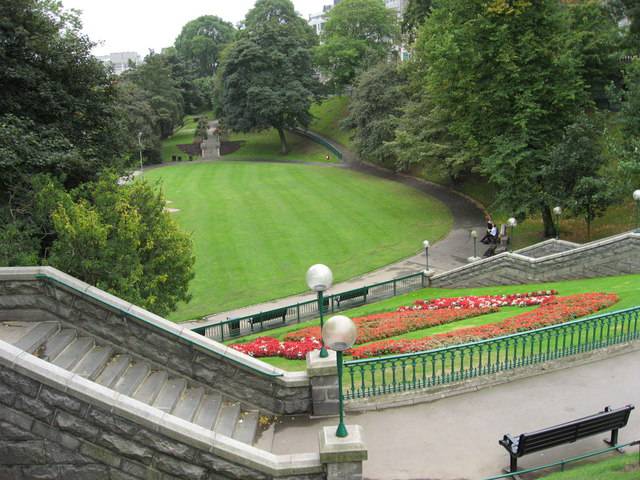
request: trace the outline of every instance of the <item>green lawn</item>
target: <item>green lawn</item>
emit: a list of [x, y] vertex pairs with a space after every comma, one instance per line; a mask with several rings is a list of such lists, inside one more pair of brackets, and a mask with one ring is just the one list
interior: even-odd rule
[[240, 149], [233, 153], [224, 156], [224, 159], [230, 160], [237, 159], [295, 161], [316, 162], [327, 162], [326, 155], [329, 155], [329, 162], [339, 162], [329, 151], [322, 146], [306, 138], [290, 132], [285, 132], [290, 152], [286, 155], [282, 155], [278, 132], [274, 128], [260, 132], [246, 133], [233, 133], [225, 140], [236, 141], [243, 141], [245, 142]]
[[197, 126], [197, 119], [202, 116], [207, 116], [211, 118], [211, 112], [204, 112], [199, 114], [186, 116], [183, 121], [183, 125], [175, 130], [172, 136], [162, 142], [162, 162], [167, 162], [172, 161], [172, 156], [181, 156], [183, 160], [187, 160], [189, 155], [181, 151], [177, 146], [181, 144], [190, 144], [193, 142]]
[[184, 229], [193, 233], [196, 261], [196, 276], [191, 285], [192, 300], [169, 317], [174, 320], [182, 321], [307, 290], [304, 279], [307, 268], [314, 263], [325, 263], [333, 269], [336, 283], [419, 252], [423, 238], [440, 239], [449, 231], [452, 221], [449, 211], [443, 204], [401, 184], [333, 167], [264, 163], [217, 162], [204, 164], [182, 164], [149, 171], [145, 175], [148, 179], [161, 181], [167, 198], [179, 212], [173, 215]]
[[317, 133], [335, 141], [349, 148], [352, 146], [350, 137], [352, 132], [342, 127], [341, 122], [348, 116], [348, 107], [349, 99], [345, 96], [333, 96], [318, 104], [314, 104], [311, 109], [311, 112], [314, 117], [309, 129]]
[[[550, 475], [542, 477], [537, 477], [542, 480], [633, 480], [640, 478], [640, 458], [638, 452], [631, 452], [624, 455], [615, 455], [609, 459], [574, 467], [568, 466], [566, 471], [554, 473]], [[638, 447], [633, 447], [634, 451]]]
[[[412, 304], [415, 300], [470, 295], [490, 295], [514, 293], [545, 289], [557, 289], [560, 295], [568, 295], [580, 293], [596, 292], [617, 293], [621, 299], [615, 305], [601, 312], [618, 310], [640, 305], [640, 274], [622, 276], [528, 285], [505, 286], [465, 289], [446, 289], [428, 288], [343, 312], [346, 316], [355, 317], [370, 314], [395, 310], [399, 306]], [[501, 308], [500, 312], [480, 316], [448, 324], [411, 332], [390, 338], [394, 339], [407, 338], [420, 338], [461, 328], [499, 322], [507, 318], [537, 307], [520, 308], [516, 307]], [[297, 330], [307, 325], [317, 324], [319, 320], [315, 319], [295, 325], [267, 331], [263, 333], [244, 337], [225, 343], [236, 343], [248, 341], [257, 337], [266, 335], [281, 339], [289, 332]], [[282, 358], [261, 358], [265, 362], [287, 370], [304, 370], [306, 366], [304, 360], [289, 360]]]

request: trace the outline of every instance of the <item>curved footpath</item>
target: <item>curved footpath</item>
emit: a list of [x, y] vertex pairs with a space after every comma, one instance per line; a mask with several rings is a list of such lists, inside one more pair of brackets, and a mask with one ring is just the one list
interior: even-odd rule
[[[438, 273], [458, 267], [467, 262], [467, 258], [473, 255], [473, 242], [470, 236], [470, 230], [476, 229], [479, 235], [483, 234], [485, 227], [483, 210], [472, 200], [448, 188], [410, 176], [399, 174], [359, 161], [356, 156], [341, 145], [314, 133], [313, 134], [343, 153], [344, 164], [324, 164], [330, 166], [348, 168], [355, 171], [399, 182], [416, 189], [439, 200], [449, 208], [453, 218], [452, 229], [446, 237], [432, 245], [429, 250], [429, 268]], [[419, 253], [403, 260], [393, 263], [351, 279], [334, 285], [328, 292], [332, 293], [349, 290], [389, 280], [405, 275], [412, 274], [425, 269], [426, 263], [425, 254], [422, 249]], [[210, 315], [200, 320], [182, 323], [189, 328], [239, 317], [262, 311], [266, 311], [297, 303], [316, 299], [315, 293], [304, 293]], [[478, 242], [478, 255], [482, 254], [485, 246]]]

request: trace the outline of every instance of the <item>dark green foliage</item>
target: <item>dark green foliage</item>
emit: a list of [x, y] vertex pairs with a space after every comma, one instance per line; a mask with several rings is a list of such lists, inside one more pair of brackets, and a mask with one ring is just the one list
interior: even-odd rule
[[[60, 2], [39, 0], [17, 0], [0, 4], [0, 108], [3, 135], [17, 135], [11, 142], [6, 136], [2, 142], [3, 164], [0, 171], [0, 190], [3, 194], [19, 180], [37, 172], [51, 172], [64, 179], [69, 186], [92, 178], [102, 167], [119, 165], [123, 148], [121, 141], [122, 125], [116, 114], [116, 94], [112, 78], [100, 61], [91, 55], [92, 42], [80, 32], [80, 24], [75, 14], [63, 11]], [[35, 146], [40, 136], [44, 137], [41, 146]]]
[[195, 67], [195, 78], [213, 77], [220, 60], [220, 55], [225, 46], [233, 41], [235, 33], [235, 29], [232, 24], [212, 15], [204, 15], [185, 24], [175, 42], [175, 46], [178, 56]]
[[358, 78], [353, 97], [350, 104], [349, 115], [345, 120], [345, 124], [354, 131], [354, 145], [359, 156], [365, 160], [374, 162], [390, 168], [396, 168], [397, 158], [394, 151], [387, 143], [394, 139], [399, 117], [402, 113], [401, 109], [406, 101], [405, 84], [406, 80], [395, 64], [382, 63], [365, 72]]
[[607, 208], [611, 206], [616, 200], [616, 195], [610, 181], [602, 177], [595, 177], [587, 176], [579, 179], [572, 193], [572, 200], [571, 209], [574, 214], [583, 217], [587, 226], [587, 239], [591, 240], [591, 225], [592, 221], [606, 212]]
[[333, 88], [338, 91], [352, 84], [358, 74], [370, 68], [388, 57], [399, 32], [398, 23], [395, 12], [386, 8], [382, 0], [344, 0], [329, 11], [322, 35], [322, 44], [316, 48], [316, 60], [323, 73], [327, 75]]
[[238, 40], [225, 52], [218, 81], [220, 107], [225, 126], [233, 130], [245, 132], [273, 127], [279, 131], [282, 144], [282, 151], [285, 155], [288, 151], [283, 129], [299, 126], [308, 126], [310, 119], [309, 108], [318, 91], [318, 84], [315, 78], [310, 49], [316, 44], [315, 34], [306, 21], [296, 14], [292, 3], [288, 0], [258, 0], [252, 10], [248, 13]]
[[423, 23], [430, 13], [433, 4], [433, 0], [409, 0], [405, 11], [403, 15], [402, 24], [402, 32], [408, 36], [410, 42], [413, 42], [417, 30]]

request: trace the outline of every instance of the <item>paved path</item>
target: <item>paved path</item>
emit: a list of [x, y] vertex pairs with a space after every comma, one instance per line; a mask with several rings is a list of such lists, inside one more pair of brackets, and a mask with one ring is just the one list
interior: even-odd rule
[[[473, 255], [473, 242], [470, 236], [470, 229], [476, 229], [479, 235], [484, 234], [484, 213], [478, 205], [469, 199], [442, 186], [406, 175], [400, 175], [371, 165], [356, 161], [353, 154], [340, 145], [326, 139], [324, 139], [343, 152], [345, 164], [324, 164], [325, 166], [344, 167], [360, 172], [403, 183], [443, 202], [450, 210], [453, 217], [453, 228], [445, 238], [431, 246], [429, 250], [429, 267], [437, 272], [445, 271], [466, 264], [467, 258]], [[373, 271], [334, 285], [328, 292], [331, 293], [353, 289], [424, 270], [426, 265], [425, 252], [420, 248], [420, 252], [408, 258]], [[207, 323], [213, 323], [252, 314], [256, 312], [274, 309], [316, 298], [314, 294], [304, 293], [210, 315], [201, 320], [186, 322], [182, 325], [193, 327]], [[484, 252], [483, 245], [478, 242], [478, 253]]]
[[[508, 454], [497, 442], [506, 433], [518, 434], [571, 420], [594, 413], [609, 405], [617, 407], [632, 403], [640, 408], [640, 350], [586, 365], [561, 370], [426, 404], [358, 414], [347, 414], [346, 423], [363, 425], [370, 458], [364, 464], [364, 476], [368, 479], [392, 480], [397, 479], [427, 480], [480, 479], [499, 474], [508, 463]], [[336, 419], [313, 420], [285, 418], [275, 431], [273, 452], [281, 454], [297, 453], [317, 450], [318, 432], [323, 425], [336, 425]], [[519, 463], [520, 468], [532, 467], [607, 447], [601, 440], [608, 436], [603, 434], [568, 445], [523, 457]], [[629, 425], [620, 431], [620, 443], [640, 439], [640, 412], [636, 409], [631, 415]]]
[[205, 141], [205, 145], [202, 158], [204, 160], [218, 160], [220, 157], [218, 153], [219, 144], [220, 140], [218, 134], [214, 133], [216, 128], [218, 127], [218, 120], [214, 120], [209, 122], [208, 127], [208, 133], [207, 138]]

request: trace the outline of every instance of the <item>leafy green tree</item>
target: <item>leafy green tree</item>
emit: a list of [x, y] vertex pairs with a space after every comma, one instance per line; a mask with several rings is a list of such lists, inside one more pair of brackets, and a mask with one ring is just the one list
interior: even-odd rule
[[196, 78], [213, 77], [220, 60], [220, 55], [225, 46], [234, 40], [235, 30], [232, 24], [212, 15], [206, 15], [197, 18], [185, 24], [175, 42], [175, 47], [179, 56], [196, 67]]
[[409, 0], [402, 18], [402, 32], [409, 37], [411, 42], [415, 39], [415, 35], [418, 29], [429, 15], [431, 11], [433, 3], [433, 0]]
[[579, 179], [573, 191], [571, 209], [573, 213], [584, 218], [587, 228], [587, 239], [591, 240], [591, 226], [593, 221], [598, 217], [603, 215], [609, 207], [614, 203], [616, 198], [610, 181], [601, 177], [584, 177]]
[[345, 120], [346, 125], [354, 131], [353, 137], [355, 149], [361, 158], [392, 168], [396, 167], [397, 159], [394, 150], [387, 144], [395, 138], [395, 130], [401, 113], [401, 108], [406, 101], [406, 94], [404, 90], [406, 80], [395, 64], [382, 63], [365, 72], [358, 78], [352, 99], [349, 106], [349, 115]]
[[377, 64], [389, 56], [399, 32], [398, 22], [395, 12], [386, 8], [382, 0], [344, 0], [329, 11], [322, 35], [322, 43], [316, 48], [316, 60], [323, 73], [328, 76], [333, 87], [338, 90], [352, 84], [358, 74]]
[[[550, 195], [550, 179], [540, 174], [549, 160], [549, 153], [562, 137], [563, 131], [588, 104], [586, 89], [580, 74], [580, 59], [572, 46], [565, 10], [556, 0], [510, 0], [442, 0], [435, 5], [418, 38], [416, 56], [424, 73], [422, 93], [432, 107], [441, 110], [437, 118], [448, 123], [435, 131], [448, 130], [447, 139], [456, 149], [460, 148], [459, 161], [479, 166], [495, 187], [499, 206], [521, 218], [534, 211], [542, 213], [547, 236], [555, 233], [548, 199]], [[432, 143], [442, 139], [431, 138]]]
[[[14, 141], [2, 142], [4, 163], [0, 168], [0, 198], [11, 187], [4, 183], [10, 180], [14, 186], [18, 175], [25, 181], [32, 174], [45, 171], [57, 174], [70, 186], [92, 179], [102, 167], [120, 167], [124, 145], [122, 141], [122, 125], [117, 115], [117, 97], [113, 79], [101, 62], [91, 54], [92, 43], [80, 30], [81, 26], [76, 13], [63, 10], [61, 2], [44, 0], [17, 0], [0, 4], [0, 106], [2, 129], [15, 131]], [[24, 136], [31, 137], [42, 135], [46, 137], [41, 148], [33, 144], [36, 140], [28, 137], [29, 151], [20, 139]], [[18, 162], [9, 165], [9, 157]]]
[[305, 20], [296, 14], [292, 3], [288, 0], [258, 0], [252, 10], [248, 12], [244, 23], [245, 27], [239, 34], [239, 40], [232, 44], [225, 52], [218, 81], [220, 109], [225, 126], [234, 130], [244, 132], [274, 127], [279, 133], [283, 155], [288, 152], [284, 129], [299, 126], [307, 126], [311, 119], [309, 109], [318, 92], [319, 86], [314, 74], [311, 51], [316, 42], [316, 36]]
[[164, 210], [165, 202], [164, 197], [158, 189], [142, 180], [125, 185], [119, 185], [115, 176], [106, 174], [98, 181], [81, 187], [70, 194], [52, 210], [51, 217], [56, 235], [46, 262], [68, 273], [161, 315], [172, 312], [179, 301], [189, 301], [188, 285], [193, 276], [194, 257], [190, 238], [179, 230], [177, 225]]

